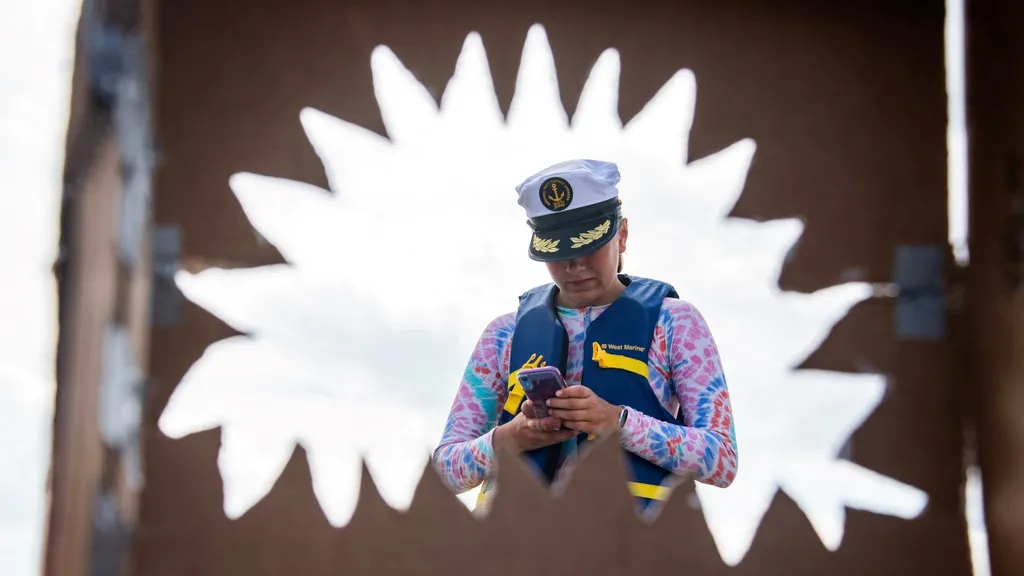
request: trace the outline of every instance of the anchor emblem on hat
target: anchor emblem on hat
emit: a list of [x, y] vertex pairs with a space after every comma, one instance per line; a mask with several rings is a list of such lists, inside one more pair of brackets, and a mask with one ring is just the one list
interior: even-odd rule
[[540, 187], [540, 198], [543, 205], [549, 210], [553, 212], [557, 212], [566, 209], [573, 200], [573, 191], [567, 180], [556, 177], [545, 180]]

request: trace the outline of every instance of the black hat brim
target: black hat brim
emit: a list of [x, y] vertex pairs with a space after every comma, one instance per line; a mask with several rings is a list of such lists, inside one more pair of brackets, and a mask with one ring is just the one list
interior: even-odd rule
[[564, 226], [546, 227], [534, 230], [529, 247], [529, 254], [531, 259], [542, 262], [557, 262], [585, 256], [599, 250], [615, 237], [618, 231], [620, 215], [616, 209], [584, 220], [574, 220]]

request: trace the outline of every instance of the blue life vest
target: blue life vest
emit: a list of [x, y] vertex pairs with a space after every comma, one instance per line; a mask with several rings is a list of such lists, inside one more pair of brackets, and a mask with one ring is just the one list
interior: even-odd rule
[[[649, 383], [648, 356], [664, 298], [679, 296], [671, 285], [656, 280], [619, 275], [626, 289], [606, 310], [590, 323], [585, 335], [582, 383], [610, 404], [628, 406], [633, 410], [666, 422], [680, 424], [678, 418], [663, 407]], [[525, 396], [516, 376], [519, 369], [536, 366], [542, 361], [566, 374], [568, 336], [558, 317], [555, 305], [556, 288], [552, 283], [529, 290], [521, 296], [512, 340], [510, 356], [509, 394], [498, 424], [510, 422], [519, 411]], [[631, 481], [628, 487], [642, 509], [654, 501], [667, 499], [669, 490], [661, 484], [671, 472], [627, 451]], [[553, 445], [523, 454], [549, 483], [552, 479], [561, 461], [563, 445]], [[587, 433], [576, 436], [577, 447], [589, 441]], [[481, 502], [489, 488], [487, 481], [482, 489]]]

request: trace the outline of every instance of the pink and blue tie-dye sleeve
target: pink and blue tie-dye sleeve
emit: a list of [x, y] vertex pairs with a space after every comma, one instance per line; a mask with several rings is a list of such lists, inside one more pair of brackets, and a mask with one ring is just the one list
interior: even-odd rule
[[667, 298], [658, 323], [666, 340], [652, 344], [665, 347], [672, 383], [681, 408], [682, 425], [671, 424], [631, 410], [623, 434], [623, 444], [626, 449], [677, 474], [694, 476], [697, 481], [721, 487], [729, 487], [736, 475], [738, 460], [731, 403], [717, 347], [705, 320], [697, 309], [685, 301]]
[[495, 459], [492, 442], [493, 431], [507, 396], [508, 355], [515, 322], [515, 313], [510, 313], [497, 318], [488, 325], [478, 341], [467, 366], [451, 408], [445, 429], [438, 447], [433, 453], [433, 461], [442, 478], [456, 491], [463, 492], [480, 484], [490, 472]]

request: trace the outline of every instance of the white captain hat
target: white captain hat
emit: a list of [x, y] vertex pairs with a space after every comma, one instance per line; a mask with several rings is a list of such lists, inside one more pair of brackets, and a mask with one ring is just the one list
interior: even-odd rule
[[516, 188], [519, 198], [518, 202], [526, 211], [529, 225], [533, 230], [529, 251], [531, 259], [547, 262], [565, 260], [586, 255], [599, 249], [610, 241], [618, 231], [620, 215], [620, 204], [617, 187], [621, 175], [615, 163], [605, 161], [578, 159], [558, 163], [531, 176]]

